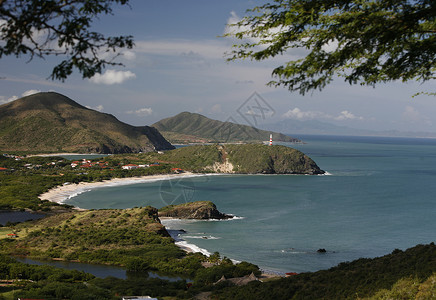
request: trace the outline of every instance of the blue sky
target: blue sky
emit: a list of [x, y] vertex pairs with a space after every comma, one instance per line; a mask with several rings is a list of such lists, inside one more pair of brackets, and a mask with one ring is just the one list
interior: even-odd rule
[[351, 86], [339, 79], [322, 91], [304, 96], [279, 88], [267, 87], [272, 69], [298, 53], [289, 53], [273, 61], [257, 62], [225, 62], [224, 52], [231, 50], [232, 40], [220, 37], [226, 31], [226, 24], [243, 16], [246, 9], [263, 2], [259, 1], [161, 0], [133, 0], [130, 7], [116, 7], [113, 16], [105, 16], [95, 22], [94, 29], [109, 35], [134, 35], [136, 47], [124, 53], [120, 60], [126, 67], [108, 68], [102, 75], [89, 80], [74, 74], [63, 83], [46, 79], [59, 58], [35, 59], [28, 63], [28, 57], [9, 57], [0, 59], [0, 104], [37, 91], [57, 91], [86, 106], [114, 115], [120, 120], [133, 125], [149, 125], [163, 118], [172, 116], [183, 111], [198, 112], [214, 119], [225, 120], [231, 118], [239, 122], [241, 107], [252, 94], [257, 92], [273, 110], [262, 120], [267, 124], [285, 119], [316, 120], [357, 128], [367, 129], [436, 132], [436, 98], [428, 96], [411, 97], [418, 91], [436, 91], [435, 82], [423, 84], [398, 82], [371, 87]]

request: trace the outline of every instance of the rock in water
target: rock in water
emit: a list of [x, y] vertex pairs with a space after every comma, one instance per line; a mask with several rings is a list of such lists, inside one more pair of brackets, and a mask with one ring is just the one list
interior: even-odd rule
[[191, 202], [178, 205], [170, 205], [159, 209], [159, 217], [167, 217], [183, 219], [228, 219], [234, 216], [227, 215], [218, 211], [215, 204], [210, 201], [199, 201], [197, 202]]

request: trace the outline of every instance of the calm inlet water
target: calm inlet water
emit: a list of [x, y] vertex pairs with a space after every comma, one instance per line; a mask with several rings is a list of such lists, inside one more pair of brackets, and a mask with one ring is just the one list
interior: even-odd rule
[[[420, 139], [304, 136], [303, 140], [308, 144], [288, 146], [297, 148], [312, 157], [322, 169], [331, 175], [317, 176], [279, 175], [235, 175], [209, 176], [95, 189], [70, 199], [67, 203], [83, 208], [125, 208], [150, 205], [157, 207], [189, 201], [209, 200], [214, 202], [221, 211], [241, 217], [228, 221], [171, 221], [166, 225], [173, 229], [183, 229], [188, 232], [181, 237], [186, 241], [210, 252], [219, 251], [222, 255], [239, 261], [246, 260], [266, 269], [282, 272], [302, 272], [329, 268], [341, 262], [359, 258], [380, 256], [391, 252], [396, 248], [405, 249], [420, 243], [435, 242], [436, 214], [436, 140]], [[319, 248], [326, 248], [327, 254], [316, 253]]]

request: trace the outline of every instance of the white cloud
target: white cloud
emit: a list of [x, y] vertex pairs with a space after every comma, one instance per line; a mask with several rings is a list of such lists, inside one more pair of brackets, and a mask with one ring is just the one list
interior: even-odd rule
[[122, 53], [122, 57], [127, 60], [130, 61], [134, 61], [136, 59], [136, 55], [135, 52], [134, 52], [130, 50], [126, 50], [128, 51], [123, 51]]
[[402, 115], [404, 121], [408, 123], [415, 124], [422, 124], [426, 126], [433, 126], [433, 122], [432, 121], [429, 117], [424, 115], [421, 113], [415, 108], [411, 106], [406, 106], [404, 111]]
[[[229, 35], [231, 36], [241, 32], [251, 31], [253, 29], [248, 25], [244, 26], [240, 26], [236, 25], [242, 20], [241, 16], [240, 18], [235, 11], [231, 11], [230, 16], [227, 21], [227, 24], [224, 30], [224, 35], [230, 34]], [[248, 37], [245, 39], [249, 41], [252, 43], [257, 43], [261, 41], [261, 39], [257, 37]], [[279, 32], [280, 31], [278, 28], [274, 28], [269, 30], [270, 34], [274, 34]], [[262, 48], [265, 48], [269, 45], [263, 45]]]
[[211, 109], [211, 113], [215, 114], [217, 113], [221, 113], [222, 111], [222, 109], [221, 104], [217, 104], [213, 105]]
[[98, 105], [95, 107], [85, 106], [89, 109], [95, 110], [100, 112], [103, 111], [104, 108], [103, 105]]
[[136, 78], [136, 74], [135, 74], [130, 71], [124, 71], [108, 70], [103, 74], [97, 74], [90, 79], [91, 82], [98, 84], [103, 84], [110, 85], [123, 83], [125, 81], [134, 78]]
[[351, 120], [362, 120], [365, 118], [358, 116], [357, 116], [350, 112], [346, 110], [342, 111], [338, 116], [334, 116], [323, 112], [317, 111], [303, 111], [299, 108], [295, 108], [288, 111], [285, 114], [281, 115], [285, 118], [300, 120], [304, 120], [323, 119], [340, 121]]
[[421, 119], [421, 115], [420, 114], [414, 107], [410, 106], [406, 106], [406, 107], [403, 113], [403, 116], [405, 120], [415, 122], [420, 120]]
[[304, 120], [310, 120], [318, 118], [325, 118], [327, 115], [324, 113], [316, 111], [303, 111], [298, 108], [293, 108], [295, 109], [290, 110], [284, 114], [283, 113], [283, 117], [291, 119]]
[[227, 21], [227, 26], [225, 27], [224, 34], [234, 34], [243, 31], [249, 30], [249, 28], [248, 26], [244, 27], [240, 26], [236, 26], [236, 24], [242, 20], [237, 14], [235, 11], [231, 11], [230, 14], [230, 16]]
[[337, 40], [333, 40], [328, 42], [322, 46], [322, 50], [326, 51], [327, 52], [333, 52], [337, 50], [339, 46], [339, 42]]
[[16, 96], [14, 96], [7, 98], [4, 96], [0, 96], [0, 104], [5, 104], [13, 101], [18, 99], [18, 97]]
[[198, 58], [218, 59], [222, 60], [225, 52], [229, 49], [227, 44], [223, 42], [214, 40], [196, 40], [175, 39], [171, 40], [140, 41], [135, 42], [134, 52], [139, 53], [153, 55], [176, 56], [181, 56], [185, 57], [194, 55]]
[[153, 112], [152, 108], [140, 108], [140, 109], [133, 111], [128, 111], [125, 113], [130, 114], [134, 114], [138, 116], [148, 116], [152, 114]]
[[[230, 16], [227, 21], [227, 24], [224, 30], [224, 35], [228, 34], [231, 36], [241, 32], [249, 32], [253, 29], [249, 25], [239, 26], [237, 24], [244, 19], [239, 17], [235, 11], [231, 11]], [[266, 38], [256, 37], [245, 37], [245, 40], [251, 43], [258, 43], [264, 40], [264, 41], [282, 32], [286, 32], [288, 30], [287, 26], [282, 25], [268, 29], [268, 33]], [[264, 42], [261, 44], [257, 46], [261, 48], [266, 48], [272, 44]]]
[[22, 96], [23, 97], [29, 96], [34, 94], [42, 92], [40, 90], [32, 89], [30, 90], [28, 90], [23, 93]]
[[334, 119], [338, 121], [349, 120], [363, 120], [363, 117], [359, 117], [350, 112], [346, 110], [344, 111], [342, 111], [339, 116], [335, 117]]
[[[14, 96], [7, 98], [4, 96], [0, 96], [0, 104], [3, 104], [11, 102], [18, 99], [19, 97], [14, 95]], [[34, 94], [42, 92], [40, 90], [32, 89], [30, 90], [28, 90], [22, 93], [21, 96], [24, 97], [29, 96]]]

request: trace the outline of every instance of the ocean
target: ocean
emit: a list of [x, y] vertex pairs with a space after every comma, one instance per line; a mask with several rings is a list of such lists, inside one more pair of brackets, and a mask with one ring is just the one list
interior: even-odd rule
[[[354, 260], [363, 257], [376, 257], [390, 253], [395, 249], [406, 249], [417, 244], [434, 242], [436, 238], [436, 140], [427, 139], [368, 137], [315, 136], [299, 136], [306, 144], [285, 144], [309, 155], [328, 174], [319, 176], [299, 175], [215, 175], [176, 179], [94, 189], [69, 199], [67, 203], [83, 208], [130, 208], [150, 205], [159, 208], [169, 204], [176, 204], [192, 201], [213, 201], [221, 212], [237, 216], [232, 220], [220, 221], [193, 221], [183, 220], [165, 221], [165, 225], [172, 229], [184, 229], [187, 233], [180, 236], [181, 242], [193, 246], [206, 253], [218, 252], [222, 255], [237, 261], [249, 261], [266, 270], [282, 273], [287, 272], [304, 272], [330, 268], [341, 262]], [[327, 253], [318, 253], [317, 249], [325, 249]]]

